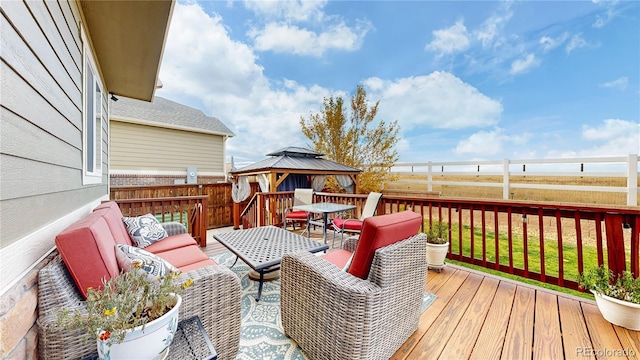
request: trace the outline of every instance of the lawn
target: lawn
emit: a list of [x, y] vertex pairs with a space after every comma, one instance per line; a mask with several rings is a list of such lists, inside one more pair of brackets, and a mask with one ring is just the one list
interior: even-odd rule
[[[540, 237], [528, 236], [527, 243], [527, 252], [525, 253], [523, 237], [512, 234], [512, 241], [513, 267], [524, 270], [526, 257], [529, 271], [537, 273], [541, 273]], [[449, 262], [503, 277], [509, 278], [566, 293], [588, 298], [593, 298], [590, 294], [584, 293], [561, 287], [482, 267], [448, 259]], [[578, 269], [578, 246], [564, 243], [562, 249], [564, 279], [578, 281], [579, 274]], [[546, 240], [544, 244], [544, 266], [546, 275], [558, 277], [559, 271], [559, 253], [557, 240]], [[509, 265], [509, 242], [506, 234], [499, 234], [498, 243], [499, 263], [503, 265]], [[582, 246], [584, 268], [597, 267], [597, 249], [593, 246]], [[485, 232], [486, 245], [486, 262], [495, 262], [496, 255], [495, 242], [495, 232], [489, 231]], [[471, 228], [465, 225], [462, 229], [462, 255], [471, 257]], [[483, 241], [481, 228], [475, 227], [474, 232], [474, 258], [482, 260]], [[451, 244], [453, 254], [459, 254], [459, 229], [457, 224], [453, 224], [451, 230], [452, 236]], [[606, 259], [606, 249], [603, 257]]]

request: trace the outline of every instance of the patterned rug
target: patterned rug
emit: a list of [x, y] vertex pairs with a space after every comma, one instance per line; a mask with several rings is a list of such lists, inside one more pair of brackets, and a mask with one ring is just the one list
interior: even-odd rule
[[[307, 359], [301, 350], [294, 341], [284, 335], [280, 317], [280, 279], [264, 283], [261, 298], [259, 302], [254, 301], [258, 290], [258, 282], [249, 279], [248, 274], [250, 268], [241, 260], [231, 269], [241, 280], [241, 293], [242, 311], [240, 349], [237, 359], [245, 360], [264, 359], [278, 360], [283, 359], [303, 359]], [[232, 253], [227, 252], [210, 257], [217, 263], [226, 266], [231, 266], [236, 258]], [[436, 295], [425, 292], [423, 301], [422, 312], [436, 299]]]

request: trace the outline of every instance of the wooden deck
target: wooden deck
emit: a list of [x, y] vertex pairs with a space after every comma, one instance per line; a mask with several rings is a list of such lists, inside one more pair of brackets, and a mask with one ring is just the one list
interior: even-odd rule
[[[601, 315], [594, 301], [587, 300], [456, 266], [449, 265], [439, 273], [429, 270], [425, 290], [438, 295], [436, 299], [422, 315], [418, 329], [395, 354], [391, 359], [640, 359], [640, 333], [611, 325]], [[210, 230], [208, 236], [208, 245], [204, 252], [210, 255], [225, 251], [224, 247], [215, 241]], [[321, 242], [318, 231], [311, 234]], [[216, 231], [231, 231], [227, 228]]]

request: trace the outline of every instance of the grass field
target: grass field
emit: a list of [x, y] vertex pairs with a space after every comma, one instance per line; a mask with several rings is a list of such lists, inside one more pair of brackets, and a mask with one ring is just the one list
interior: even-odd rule
[[[619, 192], [559, 190], [539, 189], [518, 189], [510, 190], [510, 198], [515, 200], [532, 201], [547, 201], [565, 203], [575, 203], [609, 205], [626, 205], [626, 193]], [[571, 185], [578, 186], [596, 186], [619, 187], [623, 192], [626, 188], [626, 179], [617, 177], [537, 176], [511, 176], [509, 181], [513, 184]], [[445, 197], [464, 197], [486, 199], [502, 199], [502, 187], [444, 185], [434, 184], [432, 190], [439, 193]], [[428, 190], [426, 174], [414, 173], [400, 173], [397, 181], [386, 183], [384, 189], [386, 193], [395, 192], [424, 192]], [[502, 176], [480, 175], [448, 175], [434, 175], [432, 181], [491, 183], [502, 183]], [[640, 205], [640, 193], [637, 201]]]

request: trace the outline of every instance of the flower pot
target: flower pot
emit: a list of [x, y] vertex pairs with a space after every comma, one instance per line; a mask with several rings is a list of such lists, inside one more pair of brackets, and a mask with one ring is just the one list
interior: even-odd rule
[[182, 301], [181, 296], [176, 295], [177, 301], [173, 308], [162, 316], [148, 323], [144, 327], [140, 326], [127, 330], [127, 334], [122, 342], [109, 345], [106, 340], [97, 339], [97, 346], [99, 359], [111, 360], [128, 359], [165, 359], [168, 354], [170, 345], [177, 328], [179, 309]]
[[449, 244], [448, 242], [443, 244], [439, 244], [427, 243], [427, 263], [430, 268], [441, 269], [445, 265], [444, 261], [446, 257], [448, 250]]
[[591, 290], [591, 291], [595, 296], [596, 303], [603, 317], [612, 324], [617, 325], [632, 330], [640, 331], [640, 304], [637, 304], [621, 300], [604, 295]]

